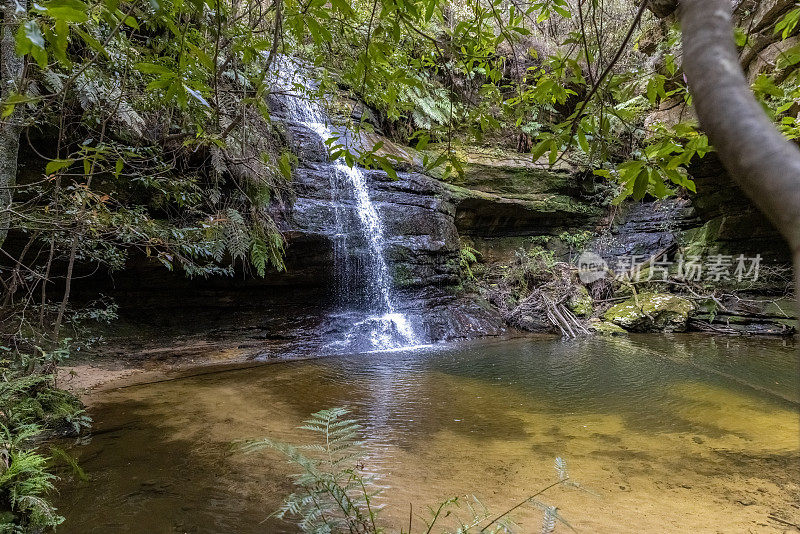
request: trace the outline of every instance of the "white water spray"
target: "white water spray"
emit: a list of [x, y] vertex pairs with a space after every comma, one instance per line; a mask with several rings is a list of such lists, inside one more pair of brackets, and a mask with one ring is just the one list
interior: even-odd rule
[[[348, 166], [343, 157], [332, 162], [330, 181], [332, 190], [336, 191], [341, 183], [345, 184], [352, 194], [362, 236], [368, 247], [369, 257], [362, 276], [367, 289], [370, 315], [354, 324], [345, 341], [349, 343], [367, 338], [374, 349], [391, 349], [419, 344], [413, 328], [403, 313], [397, 312], [392, 293], [391, 279], [384, 255], [386, 245], [382, 221], [370, 197], [365, 174], [360, 168]], [[288, 118], [307, 127], [318, 135], [324, 143], [336, 137], [329, 125], [325, 114], [322, 109], [307, 97], [312, 88], [306, 74], [285, 58], [280, 63], [280, 86], [286, 88], [285, 110]], [[345, 278], [349, 279], [347, 241], [348, 233], [339, 205], [334, 207], [337, 227], [336, 252], [337, 269], [343, 269]], [[297, 94], [294, 87], [302, 87], [305, 94]]]

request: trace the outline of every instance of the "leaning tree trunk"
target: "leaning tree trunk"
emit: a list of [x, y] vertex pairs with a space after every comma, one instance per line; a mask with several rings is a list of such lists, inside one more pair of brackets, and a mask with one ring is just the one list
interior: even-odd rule
[[[17, 106], [14, 112], [9, 116], [0, 120], [0, 246], [3, 245], [9, 229], [11, 217], [10, 208], [16, 181], [18, 152], [22, 127], [21, 106]], [[24, 59], [15, 53], [15, 33], [26, 11], [27, 0], [4, 0], [2, 33], [0, 37], [0, 99], [5, 100], [10, 94], [21, 91], [24, 71]]]
[[[771, 221], [787, 240], [793, 254], [795, 269], [796, 297], [800, 298], [800, 149], [783, 137], [766, 116], [760, 104], [755, 100], [740, 65], [735, 44], [730, 0], [680, 0], [679, 12], [683, 37], [683, 64], [700, 122], [725, 167], [744, 192]], [[662, 17], [678, 6], [678, 2], [667, 0], [650, 0], [655, 13]]]

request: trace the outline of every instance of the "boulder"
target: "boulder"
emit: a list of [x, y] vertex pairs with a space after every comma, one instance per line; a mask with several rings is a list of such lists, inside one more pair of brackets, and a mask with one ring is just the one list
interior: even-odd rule
[[640, 293], [637, 298], [631, 298], [610, 308], [604, 315], [605, 320], [629, 331], [638, 332], [679, 332], [686, 331], [690, 313], [694, 310], [694, 304], [690, 301], [679, 296], [666, 293]]

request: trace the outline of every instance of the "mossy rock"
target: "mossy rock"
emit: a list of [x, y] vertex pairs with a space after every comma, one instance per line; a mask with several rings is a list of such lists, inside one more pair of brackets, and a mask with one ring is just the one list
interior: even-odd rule
[[593, 301], [587, 290], [584, 286], [578, 286], [570, 297], [567, 302], [567, 307], [576, 315], [582, 317], [589, 317], [593, 311]]
[[419, 282], [419, 278], [415, 276], [413, 271], [407, 264], [401, 263], [394, 264], [393, 275], [394, 287], [401, 288], [411, 287]]
[[590, 320], [589, 328], [598, 335], [607, 336], [612, 336], [627, 335], [628, 331], [610, 322], [604, 321], [598, 318]]
[[684, 233], [682, 238], [684, 250], [684, 254], [688, 257], [694, 255], [701, 256], [717, 252], [720, 244], [719, 235], [724, 218], [718, 218], [706, 223], [702, 226], [688, 230]]
[[665, 293], [640, 293], [637, 299], [631, 298], [610, 308], [604, 315], [604, 319], [629, 331], [638, 332], [656, 332], [669, 331], [680, 332], [686, 330], [689, 316], [694, 310], [694, 304], [690, 301], [679, 296]]

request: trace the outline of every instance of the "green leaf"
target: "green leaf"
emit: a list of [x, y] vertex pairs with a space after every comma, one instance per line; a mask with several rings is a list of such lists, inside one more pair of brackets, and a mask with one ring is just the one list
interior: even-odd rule
[[3, 107], [2, 112], [2, 118], [9, 117], [14, 111], [17, 105], [24, 102], [28, 100], [25, 96], [18, 93], [11, 93], [2, 103]]
[[82, 38], [84, 42], [88, 45], [94, 50], [104, 56], [109, 57], [108, 52], [102, 44], [90, 34], [84, 30], [79, 26], [73, 26], [74, 31]]
[[28, 20], [20, 25], [15, 36], [15, 42], [17, 54], [23, 56], [32, 52], [34, 48], [38, 48], [44, 51], [45, 43], [44, 37], [38, 24], [33, 20]]
[[136, 63], [135, 68], [144, 74], [149, 74], [175, 76], [175, 73], [171, 70], [163, 65], [151, 63]]
[[39, 66], [43, 70], [47, 68], [48, 60], [48, 55], [46, 51], [42, 48], [36, 47], [31, 47], [30, 54]]
[[390, 163], [384, 159], [379, 159], [379, 163], [382, 169], [389, 177], [391, 179], [395, 182], [398, 178], [397, 173]]
[[133, 29], [138, 30], [140, 26], [137, 20], [133, 16], [127, 15], [118, 9], [114, 9], [116, 17], [129, 27]]
[[590, 147], [586, 137], [585, 132], [580, 128], [577, 135], [578, 139], [578, 143], [582, 151], [586, 154], [590, 154]]
[[554, 5], [553, 7], [554, 11], [555, 11], [564, 18], [571, 18], [572, 16], [571, 12], [564, 8], [560, 7]]
[[794, 9], [786, 14], [776, 25], [774, 33], [781, 33], [781, 37], [785, 40], [794, 30], [800, 21], [800, 9]]
[[287, 180], [291, 180], [292, 169], [290, 155], [288, 152], [284, 152], [278, 162], [279, 170], [283, 176]]
[[650, 101], [651, 105], [655, 104], [659, 98], [663, 99], [666, 95], [664, 87], [666, 79], [663, 75], [655, 75], [648, 82], [646, 91], [648, 100]]
[[428, 0], [426, 7], [425, 16], [425, 22], [429, 22], [431, 19], [435, 8], [438, 4], [437, 0]]
[[214, 70], [214, 63], [212, 58], [204, 51], [193, 43], [187, 42], [186, 44], [191, 51], [194, 56], [206, 69], [210, 70]]
[[797, 65], [795, 64], [800, 63], [800, 44], [797, 44], [780, 53], [777, 60], [776, 68], [780, 69], [784, 69], [790, 66]]
[[64, 20], [59, 19], [55, 21], [54, 30], [54, 37], [55, 45], [53, 53], [58, 60], [64, 65], [69, 65], [70, 62], [67, 56], [67, 49], [69, 33], [68, 23]]
[[331, 0], [331, 5], [337, 10], [343, 14], [348, 15], [353, 15], [355, 13], [349, 3], [345, 0]]
[[647, 192], [648, 184], [649, 184], [650, 174], [647, 169], [642, 169], [637, 176], [634, 183], [633, 190], [633, 198], [638, 201], [642, 200]]
[[45, 174], [50, 175], [54, 174], [61, 170], [70, 166], [76, 160], [72, 159], [55, 159], [48, 162], [45, 169]]
[[430, 136], [426, 134], [422, 134], [418, 136], [417, 137], [417, 142], [416, 149], [420, 151], [422, 151], [426, 149], [428, 145], [430, 140]]
[[756, 79], [752, 87], [754, 92], [777, 97], [784, 97], [784, 91], [775, 85], [771, 78], [765, 74], [761, 74]]
[[88, 15], [89, 7], [84, 3], [78, 0], [51, 0], [43, 4], [47, 14], [55, 19], [63, 20], [67, 22], [84, 23], [88, 21]]
[[675, 58], [673, 54], [667, 54], [665, 57], [665, 67], [670, 76], [674, 76], [677, 71], [677, 66], [675, 62]]
[[548, 149], [551, 142], [552, 141], [548, 139], [540, 142], [533, 148], [531, 152], [532, 158], [534, 162], [541, 158]]
[[623, 163], [617, 166], [617, 170], [619, 174], [620, 180], [624, 183], [633, 182], [644, 166], [644, 162], [639, 160], [632, 160]]

